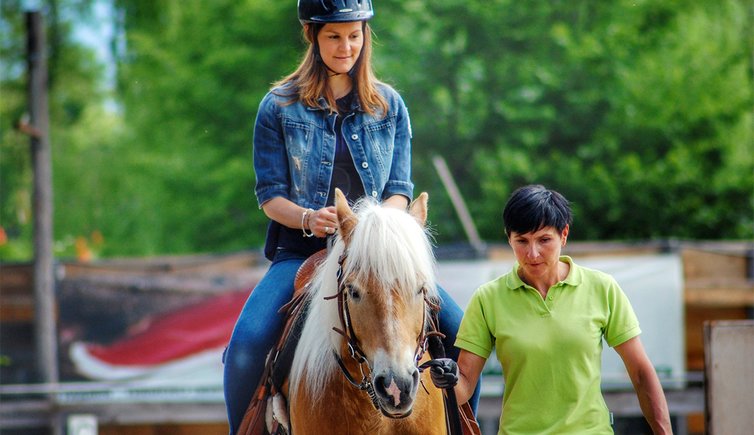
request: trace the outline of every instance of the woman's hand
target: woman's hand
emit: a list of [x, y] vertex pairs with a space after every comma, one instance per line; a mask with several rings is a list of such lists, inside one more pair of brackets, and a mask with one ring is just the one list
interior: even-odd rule
[[444, 389], [454, 388], [458, 382], [459, 374], [459, 370], [456, 362], [449, 358], [438, 358], [430, 361], [430, 364], [425, 363], [430, 369], [430, 376], [433, 383], [437, 388]]
[[334, 206], [330, 206], [308, 213], [305, 225], [306, 229], [314, 233], [315, 236], [320, 237], [325, 237], [334, 234], [338, 228], [338, 224], [336, 212]]
[[287, 199], [280, 197], [276, 197], [261, 205], [265, 214], [271, 219], [276, 221], [281, 224], [293, 229], [302, 228], [305, 236], [311, 233], [318, 237], [323, 237], [334, 234], [338, 228], [338, 223], [335, 208], [331, 206], [316, 210], [308, 210], [299, 206]]

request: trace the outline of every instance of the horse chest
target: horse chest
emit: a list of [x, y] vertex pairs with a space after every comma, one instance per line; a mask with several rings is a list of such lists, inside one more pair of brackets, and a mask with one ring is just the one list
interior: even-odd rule
[[[442, 407], [442, 398], [431, 395], [418, 402], [410, 416], [400, 419], [393, 419], [385, 417], [373, 407], [366, 393], [356, 390], [350, 385], [337, 378], [330, 387], [319, 397], [306, 403], [299, 403], [291, 408], [292, 435], [446, 435], [444, 415], [430, 412], [430, 408], [437, 408], [436, 404], [430, 403], [437, 400]], [[428, 394], [422, 389], [418, 394]]]

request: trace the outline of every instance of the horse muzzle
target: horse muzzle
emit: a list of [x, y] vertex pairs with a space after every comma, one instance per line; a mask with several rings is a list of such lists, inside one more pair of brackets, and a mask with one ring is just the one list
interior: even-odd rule
[[374, 390], [379, 408], [383, 415], [390, 418], [403, 418], [407, 417], [411, 414], [419, 382], [420, 376], [418, 369], [414, 369], [408, 376], [397, 376], [390, 372], [383, 375], [379, 375], [374, 378]]

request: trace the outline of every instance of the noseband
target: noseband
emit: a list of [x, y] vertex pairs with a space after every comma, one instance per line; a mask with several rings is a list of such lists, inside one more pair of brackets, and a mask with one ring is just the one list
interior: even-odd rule
[[[371, 375], [372, 369], [366, 355], [360, 346], [359, 341], [354, 331], [349, 309], [344, 280], [343, 266], [346, 259], [346, 251], [339, 256], [337, 276], [338, 292], [334, 295], [325, 297], [326, 300], [337, 299], [340, 322], [340, 328], [336, 327], [331, 329], [344, 337], [347, 343], [350, 358], [358, 364], [362, 379], [359, 383], [346, 367], [341, 357], [337, 352], [333, 351], [334, 356], [346, 379], [354, 386], [360, 390], [366, 391], [374, 407], [384, 415], [391, 418], [400, 418], [405, 416], [396, 416], [386, 413], [378, 400]], [[414, 363], [417, 368], [427, 349], [428, 338], [435, 335], [443, 336], [438, 329], [434, 316], [427, 317], [426, 310], [427, 305], [435, 313], [439, 312], [439, 306], [427, 298], [426, 288], [422, 287], [424, 305], [422, 310], [423, 318], [421, 331], [416, 340], [417, 344], [414, 356]]]

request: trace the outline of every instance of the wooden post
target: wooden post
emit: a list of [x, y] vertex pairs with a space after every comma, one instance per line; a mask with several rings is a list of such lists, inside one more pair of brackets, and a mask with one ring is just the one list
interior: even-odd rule
[[705, 385], [705, 413], [706, 433], [713, 435], [744, 434], [750, 433], [754, 424], [754, 353], [754, 320], [733, 320], [729, 321], [709, 321], [704, 323]]
[[439, 156], [434, 156], [432, 160], [435, 167], [458, 215], [468, 239], [478, 256], [482, 256], [486, 253], [486, 248], [479, 235], [466, 205], [458, 189], [443, 157]]
[[47, 88], [48, 77], [45, 29], [41, 14], [37, 11], [26, 12], [27, 36], [28, 85], [29, 110], [30, 114], [31, 147], [34, 189], [33, 194], [34, 229], [34, 269], [33, 274], [35, 305], [35, 333], [38, 369], [43, 381], [47, 383], [57, 383], [59, 379], [57, 360], [56, 320], [52, 244], [53, 239], [52, 222], [52, 179]]

